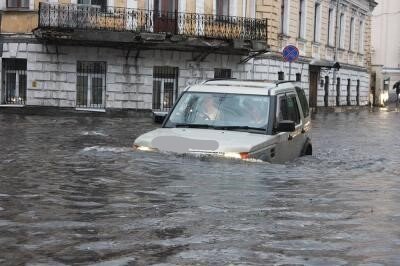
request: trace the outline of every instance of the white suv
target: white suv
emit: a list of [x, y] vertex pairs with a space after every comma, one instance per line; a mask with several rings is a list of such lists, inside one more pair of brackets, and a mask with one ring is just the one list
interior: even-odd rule
[[283, 162], [294, 159], [299, 156], [312, 154], [312, 146], [310, 136], [311, 125], [308, 104], [304, 91], [294, 82], [275, 82], [227, 79], [228, 80], [212, 80], [186, 88], [170, 112], [164, 120], [162, 127], [142, 135], [134, 141], [134, 147], [139, 150], [172, 152], [174, 153], [208, 155], [241, 159], [257, 159], [272, 162]]

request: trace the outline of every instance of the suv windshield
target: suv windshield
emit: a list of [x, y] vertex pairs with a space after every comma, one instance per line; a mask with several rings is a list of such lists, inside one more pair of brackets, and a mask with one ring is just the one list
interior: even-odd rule
[[265, 130], [267, 126], [269, 114], [269, 97], [265, 95], [254, 95], [217, 93], [185, 92], [173, 110], [164, 127], [189, 127], [206, 128], [236, 130]]

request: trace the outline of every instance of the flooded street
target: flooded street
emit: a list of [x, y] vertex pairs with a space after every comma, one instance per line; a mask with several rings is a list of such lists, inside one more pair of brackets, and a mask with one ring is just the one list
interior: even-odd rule
[[341, 113], [317, 114], [313, 121], [313, 135], [314, 155], [284, 165], [182, 157], [155, 153], [134, 152], [130, 147], [138, 135], [158, 126], [149, 119], [70, 116], [41, 116], [0, 114], [0, 265], [237, 265], [400, 265], [400, 141], [397, 137], [400, 131], [400, 117], [398, 112], [362, 112], [358, 113]]

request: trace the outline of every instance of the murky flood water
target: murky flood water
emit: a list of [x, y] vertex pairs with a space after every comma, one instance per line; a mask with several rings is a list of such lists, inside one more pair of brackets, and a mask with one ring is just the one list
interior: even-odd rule
[[364, 112], [357, 113], [318, 114], [313, 121], [314, 156], [302, 158], [284, 165], [190, 158], [154, 153], [133, 152], [130, 148], [135, 137], [157, 126], [149, 119], [137, 118], [65, 117], [0, 114], [0, 265], [194, 265], [355, 265], [400, 265], [400, 115], [395, 112]]

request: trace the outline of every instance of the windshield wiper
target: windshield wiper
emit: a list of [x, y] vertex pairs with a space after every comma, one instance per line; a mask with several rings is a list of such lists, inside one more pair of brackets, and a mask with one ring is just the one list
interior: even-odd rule
[[212, 128], [214, 129], [215, 127], [211, 125], [207, 124], [197, 124], [181, 123], [178, 123], [174, 126], [178, 128], [178, 127], [195, 128]]
[[267, 129], [263, 128], [256, 127], [242, 126], [215, 126], [212, 128], [217, 129], [233, 130], [237, 129], [242, 130], [260, 130], [264, 131]]

